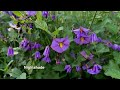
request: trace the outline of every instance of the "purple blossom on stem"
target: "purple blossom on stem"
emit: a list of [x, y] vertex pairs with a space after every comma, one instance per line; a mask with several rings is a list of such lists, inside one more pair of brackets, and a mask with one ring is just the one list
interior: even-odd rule
[[56, 16], [54, 15], [52, 15], [52, 20], [55, 20]]
[[111, 42], [107, 40], [103, 40], [102, 42], [109, 47], [112, 47], [113, 46]]
[[99, 36], [97, 42], [102, 42], [102, 40]]
[[46, 18], [48, 17], [49, 13], [48, 11], [42, 11], [42, 16]]
[[102, 66], [97, 64], [96, 64], [92, 67], [94, 68], [88, 69], [87, 68], [87, 72], [90, 74], [96, 74], [100, 73], [100, 72], [102, 68]]
[[41, 52], [37, 51], [35, 53], [35, 60], [42, 58], [41, 57], [40, 53]]
[[66, 38], [57, 38], [52, 41], [51, 48], [56, 51], [56, 52], [61, 53], [67, 50], [70, 44], [70, 39], [69, 41], [68, 37], [64, 37]]
[[83, 57], [87, 59], [88, 57], [88, 56], [85, 51], [83, 51], [79, 53], [83, 56]]
[[26, 11], [26, 14], [29, 16], [35, 16], [36, 15], [36, 11]]
[[14, 56], [14, 52], [13, 48], [9, 46], [7, 53], [7, 56]]
[[86, 44], [87, 44], [91, 41], [90, 40], [89, 36], [87, 36], [83, 34], [80, 35], [80, 36], [74, 39], [74, 43], [75, 41], [76, 43], [81, 45]]
[[35, 42], [33, 48], [35, 49], [39, 49], [41, 46], [39, 43]]
[[64, 69], [65, 71], [66, 69], [67, 73], [71, 73], [72, 68], [71, 67], [70, 65], [66, 65]]
[[76, 70], [78, 73], [81, 69], [80, 66], [76, 66]]
[[50, 50], [49, 46], [46, 46], [45, 51], [44, 49], [43, 55], [49, 57]]
[[119, 45], [115, 44], [111, 47], [113, 48], [111, 49], [118, 50]]
[[94, 42], [98, 42], [98, 38], [96, 34], [94, 33], [92, 34], [91, 34], [90, 38], [90, 42], [93, 43]]
[[81, 34], [84, 35], [88, 35], [89, 31], [90, 30], [82, 27], [81, 27], [78, 29], [73, 30], [73, 31], [77, 36], [78, 38]]
[[24, 40], [21, 41], [20, 46], [21, 48], [25, 48], [28, 44], [29, 42], [25, 37]]
[[42, 60], [46, 62], [46, 63], [50, 63], [51, 61], [49, 57], [47, 56], [45, 56]]
[[86, 64], [82, 66], [83, 71], [84, 70], [86, 70], [90, 67]]
[[94, 56], [93, 54], [90, 54], [88, 58], [90, 60], [92, 60]]

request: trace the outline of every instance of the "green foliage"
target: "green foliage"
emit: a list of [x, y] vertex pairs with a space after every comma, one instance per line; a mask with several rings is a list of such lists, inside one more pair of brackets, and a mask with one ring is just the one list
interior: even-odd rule
[[[15, 16], [10, 16], [4, 12], [1, 11], [0, 14], [0, 48], [0, 78], [19, 79], [73, 79], [73, 78], [77, 79], [82, 77], [83, 79], [86, 78], [104, 79], [111, 78], [116, 79], [120, 79], [120, 52], [119, 50], [115, 50], [109, 47], [102, 42], [96, 43], [98, 42], [88, 44], [86, 45], [79, 45], [74, 42], [74, 38], [77, 36], [72, 32], [72, 30], [77, 29], [81, 26], [90, 29], [90, 31], [89, 35], [94, 32], [99, 37], [103, 40], [108, 40], [112, 42], [112, 44], [116, 44], [120, 45], [120, 12], [118, 11], [49, 11], [49, 14], [47, 18], [43, 17], [42, 11], [37, 11], [36, 15], [34, 16], [27, 16], [26, 12], [24, 11], [11, 11], [19, 18], [13, 17]], [[50, 53], [49, 58], [50, 56], [51, 62], [47, 63], [41, 59], [44, 58], [43, 52], [44, 52], [46, 46], [51, 46], [52, 40], [54, 40], [54, 38], [62, 38], [67, 37], [67, 35], [70, 41], [70, 45], [69, 48], [65, 51], [63, 53], [59, 54], [50, 47]], [[81, 70], [80, 72], [76, 72], [76, 67], [77, 65], [81, 67], [85, 64], [87, 64], [91, 67], [92, 67], [94, 62], [101, 65], [103, 69], [100, 74], [95, 75], [91, 75], [85, 70]], [[27, 50], [27, 51], [20, 47], [21, 43], [21, 41], [25, 38], [30, 41], [29, 42], [28, 46], [30, 46], [30, 43], [34, 43], [36, 42], [42, 45], [41, 47], [37, 49]], [[81, 51], [85, 51], [87, 55], [93, 54], [94, 56], [92, 60], [90, 60], [87, 58], [83, 57], [80, 53]], [[8, 46], [12, 46], [14, 51], [14, 56], [12, 57], [7, 56]], [[46, 68], [42, 69], [24, 69], [24, 66], [36, 66], [40, 67], [42, 66]], [[14, 22], [12, 23], [18, 26], [16, 27], [21, 27], [21, 30], [18, 30], [9, 26], [8, 22]], [[35, 52], [39, 50], [41, 56], [39, 60], [35, 60]], [[65, 69], [65, 65], [70, 65], [72, 69], [70, 73], [66, 73]], [[60, 65], [56, 64], [56, 60], [60, 60], [61, 64]], [[52, 20], [52, 15], [55, 15], [55, 20]], [[30, 28], [29, 24], [33, 24], [33, 28]], [[71, 55], [71, 52], [75, 53], [73, 54], [75, 55]]]

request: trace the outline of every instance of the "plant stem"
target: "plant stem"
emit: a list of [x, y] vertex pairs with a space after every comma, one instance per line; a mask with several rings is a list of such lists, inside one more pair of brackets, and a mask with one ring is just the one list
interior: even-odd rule
[[91, 25], [90, 23], [89, 29], [91, 29], [91, 27], [94, 21], [97, 14], [97, 12], [96, 10], [92, 20]]

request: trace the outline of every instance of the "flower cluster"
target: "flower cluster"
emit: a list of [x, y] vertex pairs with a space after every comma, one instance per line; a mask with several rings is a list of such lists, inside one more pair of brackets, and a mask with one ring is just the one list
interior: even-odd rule
[[[73, 68], [69, 65], [66, 65], [64, 69], [67, 73], [71, 73], [72, 69]], [[79, 67], [77, 64], [76, 69], [76, 71], [79, 72], [81, 71], [80, 65]]]
[[101, 38], [98, 38], [96, 34], [94, 33], [93, 32], [90, 36], [89, 34], [90, 30], [83, 27], [81, 27], [78, 29], [73, 30], [73, 31], [76, 36], [75, 40], [74, 38], [74, 42], [75, 42], [80, 45], [91, 43], [96, 42], [101, 42]]
[[113, 43], [107, 40], [103, 40], [103, 43], [110, 48], [112, 48], [114, 50], [120, 51], [120, 45], [116, 44], [111, 44]]
[[38, 49], [42, 46], [40, 44], [35, 42], [36, 43], [31, 42], [25, 38], [21, 41], [20, 46], [20, 47], [24, 49], [25, 51], [29, 51], [33, 49]]

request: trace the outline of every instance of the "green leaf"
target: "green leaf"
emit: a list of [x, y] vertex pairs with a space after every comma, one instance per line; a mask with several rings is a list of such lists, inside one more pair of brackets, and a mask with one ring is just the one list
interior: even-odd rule
[[23, 12], [19, 11], [13, 11], [13, 12], [16, 16], [21, 17], [24, 15]]
[[60, 27], [57, 29], [53, 32], [52, 31], [53, 36], [55, 36], [56, 37], [59, 33], [59, 31], [63, 30], [63, 27]]
[[16, 68], [14, 68], [13, 70], [12, 68], [12, 72], [11, 76], [14, 77], [19, 77], [22, 73], [20, 69]]
[[120, 53], [116, 51], [114, 51], [113, 54], [115, 61], [117, 64], [120, 64]]
[[38, 11], [36, 15], [37, 16], [37, 20], [40, 21], [42, 21], [42, 12], [40, 11]]
[[13, 40], [18, 37], [18, 35], [14, 30], [10, 30], [12, 31], [9, 31], [8, 35], [9, 35], [11, 41], [15, 41]]
[[26, 73], [22, 73], [19, 77], [15, 78], [18, 79], [26, 79]]
[[108, 62], [110, 63], [102, 68], [106, 71], [103, 73], [107, 76], [111, 76], [113, 78], [120, 79], [120, 69], [118, 65], [112, 60]]
[[106, 27], [110, 32], [115, 34], [119, 31], [118, 26], [112, 23], [108, 24]]
[[113, 78], [120, 79], [120, 70], [112, 69], [112, 68], [107, 71], [105, 73], [106, 76], [111, 76]]
[[42, 21], [36, 20], [35, 23], [36, 28], [39, 28], [45, 31], [50, 35], [53, 37], [52, 33], [48, 30], [48, 27], [46, 22], [44, 21]]
[[36, 28], [39, 28], [43, 30], [48, 31], [48, 27], [46, 22], [44, 21], [42, 21], [36, 20], [35, 23]]
[[62, 65], [57, 65], [53, 67], [53, 70], [58, 71], [64, 71], [64, 66]]
[[58, 28], [58, 30], [63, 30], [64, 29], [62, 25], [61, 27]]
[[100, 44], [97, 45], [96, 49], [97, 53], [102, 53], [109, 52], [109, 48], [106, 46], [100, 43]]

